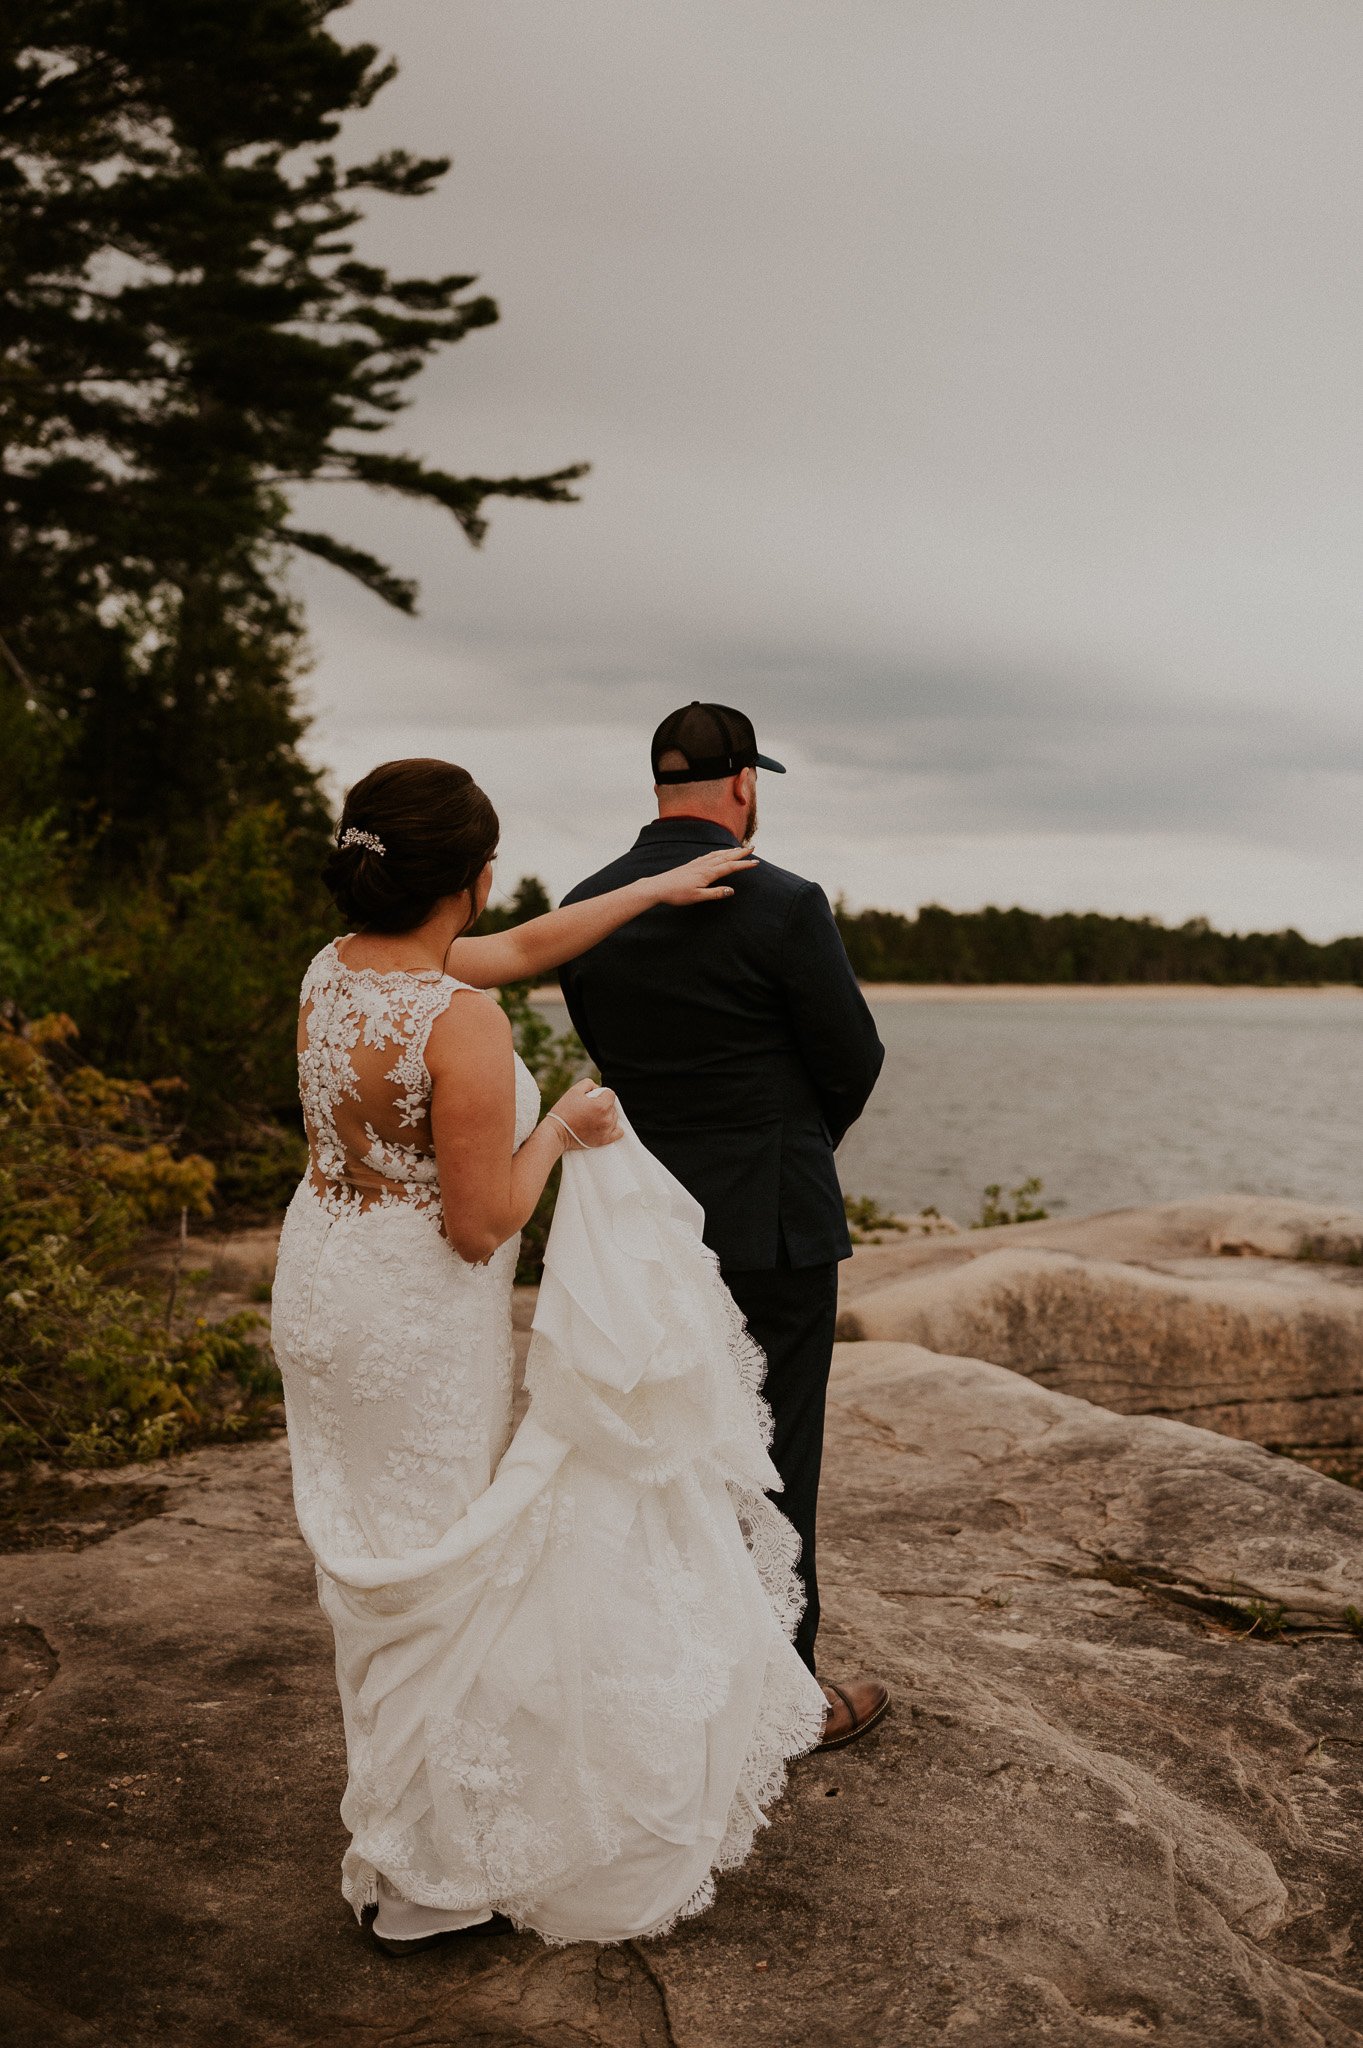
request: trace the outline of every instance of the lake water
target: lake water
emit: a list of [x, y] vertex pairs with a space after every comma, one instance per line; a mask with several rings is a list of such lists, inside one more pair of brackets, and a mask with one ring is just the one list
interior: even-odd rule
[[[888, 1057], [876, 1094], [838, 1154], [844, 1188], [908, 1213], [928, 1204], [964, 1223], [978, 1215], [984, 1185], [1042, 1177], [1048, 1207], [1073, 1213], [1228, 1191], [1287, 1196], [1363, 1208], [1363, 996], [1256, 995], [1237, 996], [1079, 997], [872, 1001]], [[545, 1011], [562, 1029], [564, 1012], [555, 1004]]]

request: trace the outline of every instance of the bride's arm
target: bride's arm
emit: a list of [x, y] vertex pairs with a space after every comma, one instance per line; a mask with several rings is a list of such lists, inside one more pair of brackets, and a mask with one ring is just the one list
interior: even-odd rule
[[[433, 1027], [426, 1048], [426, 1062], [432, 1077], [431, 1118], [446, 1237], [460, 1257], [471, 1264], [484, 1262], [502, 1244], [518, 1234], [533, 1213], [553, 1166], [573, 1141], [561, 1122], [546, 1118], [517, 1151], [515, 1147], [515, 1077], [510, 1023], [495, 1003], [471, 994], [455, 994]], [[563, 1119], [584, 1146], [603, 1144], [620, 1135], [614, 1094], [582, 1081], [555, 1104], [555, 1117]]]
[[550, 912], [494, 936], [458, 938], [447, 953], [446, 966], [452, 975], [478, 989], [537, 979], [591, 947], [643, 911], [658, 904], [690, 905], [724, 900], [734, 893], [725, 878], [756, 863], [746, 846], [720, 849], [663, 873], [639, 879], [613, 891]]

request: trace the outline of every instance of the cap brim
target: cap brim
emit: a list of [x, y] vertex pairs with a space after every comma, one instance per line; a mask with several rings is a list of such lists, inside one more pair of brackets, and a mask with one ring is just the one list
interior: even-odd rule
[[768, 771], [784, 774], [786, 771], [783, 765], [775, 760], [759, 753], [756, 757], [756, 765]]

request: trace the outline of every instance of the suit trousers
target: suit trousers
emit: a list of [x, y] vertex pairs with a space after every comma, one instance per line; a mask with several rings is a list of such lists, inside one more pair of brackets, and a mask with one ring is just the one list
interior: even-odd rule
[[795, 1528], [802, 1544], [798, 1570], [805, 1592], [805, 1606], [794, 1644], [812, 1672], [820, 1611], [816, 1567], [816, 1512], [823, 1444], [825, 1408], [837, 1310], [838, 1265], [832, 1262], [810, 1267], [761, 1270], [723, 1270], [723, 1277], [746, 1321], [751, 1335], [767, 1356], [767, 1373], [763, 1391], [775, 1421], [771, 1456], [783, 1482], [783, 1492], [773, 1499]]

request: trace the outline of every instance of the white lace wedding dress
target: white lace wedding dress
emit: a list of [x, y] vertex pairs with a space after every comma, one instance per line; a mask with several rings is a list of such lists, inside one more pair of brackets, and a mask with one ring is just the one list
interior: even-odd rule
[[[424, 1050], [433, 1023], [461, 984], [444, 975], [351, 970], [328, 945], [304, 981], [301, 1085], [312, 1163], [287, 1213], [274, 1291], [273, 1337], [284, 1380], [298, 1519], [317, 1562], [321, 1602], [333, 1625], [349, 1765], [342, 1889], [357, 1913], [379, 1896], [470, 1914], [496, 1908], [553, 1941], [610, 1941], [659, 1932], [712, 1900], [715, 1873], [742, 1862], [792, 1759], [819, 1739], [825, 1700], [788, 1640], [798, 1614], [794, 1533], [764, 1496], [776, 1484], [758, 1354], [700, 1238], [700, 1208], [635, 1138], [566, 1158], [527, 1368], [530, 1407], [513, 1437], [512, 1242], [481, 1267], [464, 1264], [442, 1235]], [[516, 1143], [525, 1141], [540, 1113], [535, 1081], [516, 1061]]]

